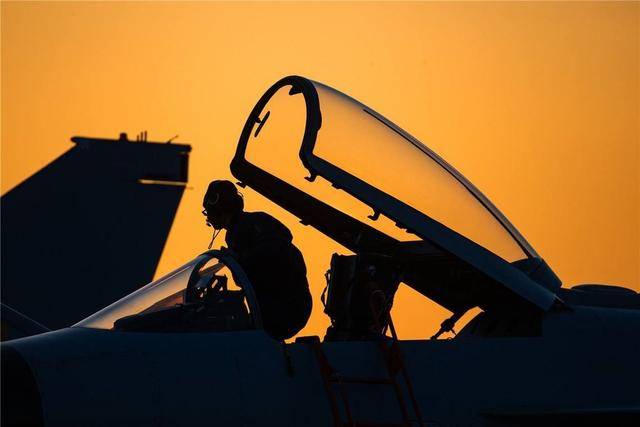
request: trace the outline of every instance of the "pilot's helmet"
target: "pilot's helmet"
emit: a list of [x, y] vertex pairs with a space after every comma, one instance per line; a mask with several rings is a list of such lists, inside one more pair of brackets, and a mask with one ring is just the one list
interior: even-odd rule
[[223, 212], [230, 212], [234, 213], [243, 210], [244, 206], [244, 202], [242, 197], [233, 183], [227, 180], [214, 180], [209, 185], [203, 200], [203, 206], [206, 211], [210, 213]]

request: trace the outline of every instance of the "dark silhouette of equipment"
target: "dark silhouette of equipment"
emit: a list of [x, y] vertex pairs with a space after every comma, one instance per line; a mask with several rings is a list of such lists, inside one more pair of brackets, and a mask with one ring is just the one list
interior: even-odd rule
[[[351, 255], [332, 257], [324, 310], [333, 321], [322, 344], [319, 337], [298, 338], [295, 343], [283, 343], [268, 334], [268, 314], [258, 298], [261, 282], [274, 285], [292, 266], [269, 261], [270, 246], [257, 250], [263, 265], [253, 271], [242, 260], [242, 250], [209, 251], [73, 326], [28, 339], [2, 342], [2, 425], [88, 425], [97, 426], [162, 424], [199, 427], [206, 423], [220, 425], [336, 427], [393, 426], [640, 426], [639, 368], [640, 293], [618, 286], [588, 283], [565, 288], [551, 268], [500, 211], [466, 178], [425, 145], [362, 103], [325, 85], [297, 76], [286, 77], [268, 89], [248, 117], [230, 170], [247, 189], [258, 192], [345, 248]], [[423, 339], [399, 340], [389, 312], [399, 282], [451, 312], [438, 331], [422, 324]], [[45, 282], [48, 272], [36, 257], [26, 257], [20, 284], [33, 289], [33, 298], [51, 299], [53, 294], [36, 295], [64, 281]], [[340, 201], [345, 193], [367, 205], [373, 213], [370, 219]], [[466, 325], [453, 329], [464, 313], [474, 307], [480, 311]], [[275, 167], [288, 159], [305, 170]], [[244, 292], [244, 304], [227, 293], [237, 288]], [[282, 138], [284, 129], [294, 131], [302, 140]], [[36, 206], [39, 216], [31, 221], [45, 220], [44, 206]], [[100, 288], [86, 286], [75, 289], [89, 293]], [[453, 332], [452, 339], [436, 339], [445, 332]], [[206, 219], [217, 220], [204, 205]], [[114, 261], [110, 258], [102, 270], [109, 271]], [[131, 280], [132, 272], [118, 276]]]
[[331, 324], [327, 330], [325, 341], [336, 341], [378, 339], [384, 335], [389, 325], [390, 313], [394, 295], [400, 283], [400, 270], [390, 257], [375, 254], [345, 255], [334, 254], [331, 260], [330, 269], [326, 272], [327, 285], [321, 299], [325, 307], [324, 312], [331, 318]]
[[144, 143], [129, 141], [126, 134], [120, 134], [119, 139], [72, 137], [75, 146], [2, 197], [2, 302], [31, 319], [53, 329], [69, 326], [101, 308], [126, 295], [152, 279], [188, 179], [189, 145], [146, 142], [146, 131]]
[[[412, 383], [406, 368], [390, 313], [394, 295], [400, 282], [400, 270], [389, 257], [376, 254], [364, 254], [347, 256], [334, 254], [331, 260], [331, 266], [327, 274], [327, 287], [322, 296], [326, 314], [332, 319], [324, 341], [349, 341], [358, 340], [375, 341], [382, 357], [385, 375], [376, 377], [347, 375], [334, 368], [327, 357], [317, 336], [299, 338], [296, 342], [309, 344], [313, 351], [330, 405], [335, 427], [376, 425], [389, 427], [410, 426], [415, 422], [422, 427], [423, 421], [421, 411], [415, 396]], [[349, 398], [349, 385], [357, 385], [367, 387], [391, 386], [398, 404], [402, 420], [400, 423], [371, 423], [354, 419]], [[411, 419], [404, 394], [408, 395], [415, 418]], [[397, 380], [401, 375], [404, 381], [404, 389]], [[385, 336], [388, 328], [391, 337]], [[339, 403], [339, 399], [342, 403], [342, 412]]]

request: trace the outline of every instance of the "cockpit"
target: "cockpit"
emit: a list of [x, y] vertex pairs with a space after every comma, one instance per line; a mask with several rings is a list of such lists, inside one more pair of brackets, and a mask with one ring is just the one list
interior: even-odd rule
[[[499, 210], [464, 176], [429, 148], [371, 108], [328, 86], [299, 76], [288, 76], [275, 83], [258, 101], [245, 123], [230, 170], [242, 186], [248, 186], [298, 217], [303, 224], [313, 227], [355, 254], [356, 259], [333, 258], [336, 279], [342, 271], [359, 270], [368, 286], [375, 282], [374, 291], [390, 300], [400, 281], [458, 316], [476, 306], [486, 311], [547, 310], [555, 303], [560, 281], [527, 241]], [[259, 309], [248, 282], [232, 259], [218, 252], [209, 252], [85, 320], [78, 325], [120, 330], [160, 330], [175, 317], [175, 328], [187, 330], [219, 330], [257, 326], [260, 322]], [[209, 310], [221, 296], [240, 314], [231, 319], [221, 308]], [[340, 305], [340, 289], [330, 289], [331, 310]], [[228, 288], [232, 277], [243, 296]], [[366, 274], [374, 270], [385, 274]]]
[[259, 307], [249, 281], [241, 268], [230, 255], [222, 251], [212, 250], [205, 253], [166, 275], [154, 281], [80, 322], [74, 326], [132, 332], [196, 332], [231, 331], [260, 328], [262, 324]]

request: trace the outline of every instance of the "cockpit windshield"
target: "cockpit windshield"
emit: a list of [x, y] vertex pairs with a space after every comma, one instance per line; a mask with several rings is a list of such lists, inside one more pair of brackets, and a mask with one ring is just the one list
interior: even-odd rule
[[[238, 319], [247, 318], [249, 310], [254, 318], [254, 325], [260, 325], [259, 310], [252, 289], [246, 277], [237, 264], [232, 260], [215, 255], [219, 251], [209, 251], [166, 275], [154, 281], [76, 324], [73, 326], [103, 329], [162, 331], [181, 331], [191, 328], [197, 330], [220, 330], [220, 324], [230, 326], [230, 318], [237, 327], [240, 323]], [[209, 310], [207, 319], [199, 325], [193, 322], [192, 310], [203, 313]], [[183, 317], [190, 317], [190, 325], [185, 324]], [[246, 329], [247, 320], [242, 326]], [[210, 322], [215, 318], [217, 323]]]

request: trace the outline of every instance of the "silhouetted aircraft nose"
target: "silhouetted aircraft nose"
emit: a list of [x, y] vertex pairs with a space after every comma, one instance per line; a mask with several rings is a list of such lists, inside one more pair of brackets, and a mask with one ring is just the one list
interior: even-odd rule
[[2, 409], [1, 422], [2, 426], [44, 426], [39, 389], [31, 369], [20, 353], [9, 345], [3, 344], [1, 348], [2, 391], [1, 396], [1, 405]]

